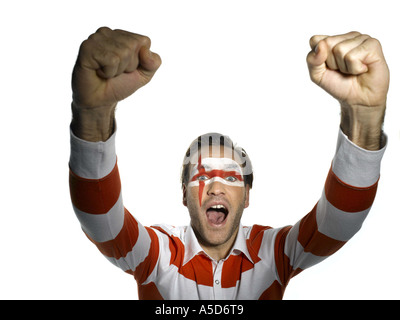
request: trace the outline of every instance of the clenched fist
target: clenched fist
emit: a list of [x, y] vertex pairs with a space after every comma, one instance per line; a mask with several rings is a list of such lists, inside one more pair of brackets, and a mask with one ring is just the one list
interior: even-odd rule
[[384, 57], [381, 46], [379, 41], [367, 35], [356, 32], [351, 32], [346, 34], [333, 36], [315, 35], [310, 40], [311, 50], [307, 57], [307, 61], [311, 80], [317, 84], [340, 102], [342, 111], [342, 120], [341, 127], [351, 140], [364, 148], [375, 150], [379, 148], [381, 136], [381, 130], [384, 116], [389, 85], [389, 70]]
[[150, 39], [147, 37], [121, 30], [112, 30], [104, 26], [82, 43], [76, 64], [73, 73], [72, 85], [73, 87], [73, 98], [75, 103], [83, 107], [97, 107], [110, 106], [128, 97], [138, 89], [149, 82], [161, 64], [161, 60], [158, 55], [150, 51]]
[[159, 55], [150, 51], [150, 41], [148, 37], [121, 30], [114, 30], [104, 27], [99, 29], [86, 40], [81, 45], [77, 61], [74, 68], [72, 78], [73, 100], [72, 108], [73, 114], [72, 128], [75, 134], [84, 139], [92, 141], [105, 140], [109, 137], [113, 130], [114, 111], [118, 102], [128, 97], [141, 87], [149, 82], [161, 64]]

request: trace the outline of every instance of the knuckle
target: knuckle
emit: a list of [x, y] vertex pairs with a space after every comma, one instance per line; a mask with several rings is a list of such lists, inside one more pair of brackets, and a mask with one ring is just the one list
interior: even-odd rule
[[379, 40], [375, 38], [369, 37], [368, 41], [375, 47], [377, 48], [381, 48], [381, 44]]
[[110, 65], [118, 65], [120, 63], [121, 59], [119, 55], [113, 52], [106, 52], [105, 55], [107, 59], [108, 60]]
[[355, 38], [358, 39], [363, 42], [368, 41], [371, 39], [371, 36], [370, 36], [366, 34], [361, 34]]
[[314, 46], [318, 43], [317, 36], [315, 35], [313, 36], [309, 39], [309, 44], [312, 46]]
[[140, 44], [141, 46], [150, 47], [151, 45], [151, 39], [147, 36], [145, 36], [141, 35], [140, 38]]
[[328, 38], [324, 39], [325, 42], [329, 49], [330, 47], [331, 51], [334, 46], [335, 44], [335, 39], [332, 37], [326, 37]]
[[137, 52], [143, 47], [151, 48], [150, 47], [151, 45], [151, 41], [149, 37], [145, 36], [137, 35], [139, 36], [132, 37], [130, 41], [127, 44], [126, 42], [126, 47], [131, 51]]
[[91, 34], [88, 38], [88, 40], [97, 41], [99, 38], [99, 33], [96, 32], [96, 33]]
[[352, 31], [347, 34], [350, 35], [354, 37], [360, 36], [362, 34], [360, 32], [356, 31]]
[[126, 57], [130, 55], [131, 54], [131, 50], [130, 47], [124, 44], [120, 44], [118, 48], [118, 52], [121, 56], [122, 57]]
[[351, 52], [349, 53], [344, 56], [344, 60], [347, 66], [351, 66], [354, 65], [357, 60], [357, 59]]
[[122, 45], [117, 48], [119, 49], [115, 51], [115, 54], [118, 56], [119, 62], [126, 61], [127, 61], [130, 59], [131, 59], [133, 51], [132, 51], [131, 47], [130, 47], [126, 45]]
[[103, 34], [107, 34], [111, 31], [113, 31], [109, 28], [104, 26], [99, 28], [98, 28], [96, 32], [96, 33]]
[[340, 44], [338, 44], [332, 48], [332, 51], [335, 56], [344, 56], [346, 54], [345, 49], [345, 47], [339, 43]]
[[309, 43], [311, 47], [314, 47], [321, 41], [325, 38], [325, 36], [319, 35], [314, 35], [309, 39]]
[[102, 31], [98, 31], [103, 28], [99, 28], [95, 33], [91, 34], [88, 38], [89, 42], [91, 41], [97, 43], [102, 42], [105, 38], [105, 33]]
[[79, 52], [82, 54], [86, 54], [92, 50], [93, 44], [93, 39], [88, 38], [88, 39], [83, 41], [80, 46]]
[[91, 43], [90, 36], [88, 39], [84, 40], [81, 44], [81, 49], [88, 48], [86, 47], [90, 46], [90, 41]]

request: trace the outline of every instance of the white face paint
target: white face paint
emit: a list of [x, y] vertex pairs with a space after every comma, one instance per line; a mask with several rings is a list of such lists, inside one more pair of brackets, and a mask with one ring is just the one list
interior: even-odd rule
[[242, 169], [239, 164], [235, 161], [229, 158], [207, 158], [203, 159], [199, 158], [199, 162], [193, 169], [190, 176], [188, 187], [192, 187], [196, 186], [203, 187], [208, 184], [217, 181], [225, 184], [229, 186], [244, 187], [243, 173]]

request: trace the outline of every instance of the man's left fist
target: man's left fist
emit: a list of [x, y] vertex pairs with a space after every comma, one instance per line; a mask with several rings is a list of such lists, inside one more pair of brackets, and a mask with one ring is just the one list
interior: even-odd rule
[[313, 36], [310, 40], [310, 45], [312, 50], [307, 57], [307, 62], [310, 74], [311, 80], [317, 84], [339, 101], [343, 105], [354, 106], [377, 107], [384, 107], [386, 104], [386, 98], [389, 86], [389, 70], [384, 57], [381, 46], [379, 41], [367, 35], [361, 34], [358, 32], [351, 32], [346, 34], [333, 36], [319, 35]]

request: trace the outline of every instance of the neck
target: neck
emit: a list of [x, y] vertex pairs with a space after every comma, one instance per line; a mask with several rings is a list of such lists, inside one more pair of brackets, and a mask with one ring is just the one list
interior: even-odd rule
[[228, 240], [221, 244], [211, 244], [202, 240], [195, 232], [197, 238], [202, 249], [206, 252], [209, 257], [216, 261], [219, 261], [226, 258], [229, 254], [235, 242], [237, 235], [238, 231], [238, 227]]

